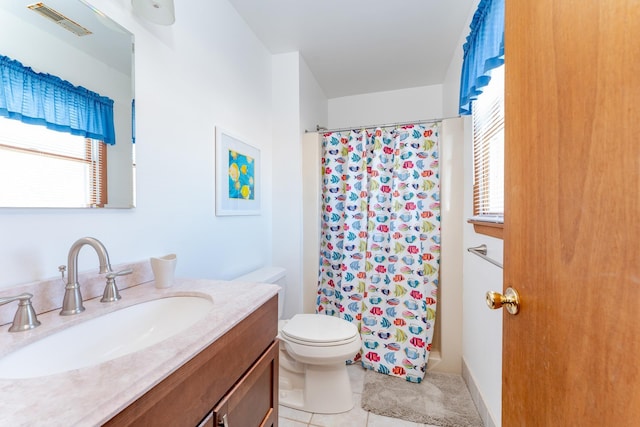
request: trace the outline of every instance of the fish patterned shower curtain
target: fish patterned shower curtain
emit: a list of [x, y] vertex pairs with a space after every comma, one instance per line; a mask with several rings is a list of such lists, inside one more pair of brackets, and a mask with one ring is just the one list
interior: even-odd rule
[[320, 270], [316, 312], [336, 316], [354, 323], [359, 329], [363, 343], [361, 351], [349, 363], [360, 361], [364, 367], [419, 383], [424, 377], [434, 329], [440, 253], [440, 218], [438, 154], [439, 124], [406, 126], [390, 130], [381, 128], [343, 133], [336, 132], [324, 134], [322, 167], [323, 179], [322, 197]]

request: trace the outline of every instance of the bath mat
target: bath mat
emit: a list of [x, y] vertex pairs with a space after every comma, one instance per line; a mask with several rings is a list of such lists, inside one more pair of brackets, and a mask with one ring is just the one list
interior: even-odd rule
[[468, 390], [461, 376], [456, 374], [428, 372], [421, 383], [412, 383], [400, 378], [381, 374], [371, 370], [366, 370], [364, 378], [364, 384], [362, 394], [362, 408], [375, 414], [402, 419], [415, 422], [445, 427], [482, 427], [483, 424], [472, 400]]

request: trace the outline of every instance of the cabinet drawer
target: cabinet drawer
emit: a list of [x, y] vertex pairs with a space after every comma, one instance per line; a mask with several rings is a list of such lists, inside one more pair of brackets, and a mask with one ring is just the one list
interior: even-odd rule
[[279, 347], [276, 340], [254, 365], [218, 404], [213, 410], [214, 426], [237, 427], [271, 427], [277, 425], [278, 413], [278, 363]]

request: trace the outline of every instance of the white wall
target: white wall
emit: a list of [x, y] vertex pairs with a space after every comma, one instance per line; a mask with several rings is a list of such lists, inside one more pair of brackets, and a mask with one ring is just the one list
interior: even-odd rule
[[[286, 293], [284, 307], [284, 318], [303, 311], [308, 302], [303, 300], [303, 291], [305, 282], [303, 264], [304, 251], [303, 243], [307, 237], [303, 235], [303, 210], [304, 206], [303, 183], [303, 162], [307, 165], [314, 160], [308, 156], [303, 157], [303, 138], [305, 129], [314, 128], [316, 123], [325, 122], [327, 115], [327, 100], [303, 58], [298, 52], [273, 55], [273, 97], [274, 107], [273, 150], [273, 264], [287, 268]], [[307, 256], [311, 256], [307, 250]]]
[[[139, 260], [172, 252], [178, 255], [177, 274], [182, 276], [212, 278], [231, 278], [247, 270], [247, 265], [263, 265], [271, 262], [272, 123], [271, 56], [226, 0], [211, 0], [192, 7], [186, 2], [176, 2], [176, 23], [169, 27], [154, 25], [132, 15], [130, 0], [89, 0], [92, 4], [135, 34], [136, 49], [137, 163], [137, 208], [130, 210], [106, 210], [0, 209], [0, 288], [57, 276], [59, 265], [67, 263], [67, 253], [72, 243], [79, 237], [90, 235], [101, 239], [108, 249], [113, 264]], [[214, 207], [214, 125], [219, 125], [239, 135], [261, 150], [263, 177], [262, 215], [258, 216], [216, 217]], [[81, 271], [97, 268], [97, 256], [85, 248], [79, 263]]]
[[[485, 301], [485, 293], [490, 290], [501, 291], [503, 287], [502, 270], [482, 259], [468, 252], [467, 248], [485, 243], [488, 248], [488, 255], [501, 263], [503, 256], [503, 245], [501, 240], [475, 233], [472, 226], [465, 221], [473, 212], [472, 199], [473, 170], [472, 161], [472, 130], [470, 117], [465, 117], [464, 164], [464, 204], [463, 235], [463, 359], [469, 373], [493, 423], [499, 426], [501, 422], [502, 340], [502, 310], [492, 311], [487, 308]], [[449, 116], [458, 114], [460, 75], [462, 63], [462, 46], [468, 34], [468, 24], [460, 36], [458, 48], [451, 62], [443, 84], [443, 114]], [[468, 18], [470, 22], [479, 2], [475, 2]]]
[[302, 313], [315, 313], [316, 309], [319, 274], [319, 259], [322, 199], [321, 191], [322, 181], [322, 175], [320, 166], [322, 161], [322, 137], [316, 132], [304, 134], [303, 141], [303, 161], [302, 165], [303, 201], [303, 242], [302, 246], [303, 262], [303, 283], [302, 296], [303, 300]]
[[283, 317], [288, 318], [301, 311], [302, 306], [300, 244], [302, 237], [302, 208], [301, 201], [302, 193], [300, 161], [301, 157], [300, 136], [300, 99], [299, 68], [300, 56], [297, 52], [273, 55], [273, 70], [272, 79], [274, 111], [273, 145], [274, 149], [273, 158], [273, 204], [274, 208], [273, 225], [273, 264], [285, 268], [287, 272]]
[[302, 312], [309, 313], [315, 312], [319, 264], [321, 196], [321, 142], [316, 133], [303, 133], [307, 130], [311, 131], [316, 129], [316, 125], [328, 123], [328, 101], [304, 59], [301, 56], [300, 67], [300, 78], [301, 110], [300, 119], [302, 135], [302, 196], [303, 218], [302, 261]]
[[431, 367], [438, 371], [460, 373], [461, 369], [462, 345], [462, 311], [460, 303], [463, 291], [462, 258], [462, 230], [464, 198], [463, 187], [464, 183], [463, 160], [464, 122], [461, 118], [443, 120], [442, 126], [440, 152], [441, 223], [441, 242], [440, 283], [436, 331], [438, 335], [437, 347], [440, 352], [441, 359], [439, 363]]
[[442, 85], [432, 85], [405, 89], [329, 99], [328, 128], [356, 127], [371, 125], [413, 121], [442, 117]]
[[[489, 416], [495, 425], [501, 426], [502, 392], [502, 322], [503, 310], [490, 310], [485, 303], [486, 292], [491, 290], [502, 292], [503, 286], [502, 269], [467, 251], [467, 248], [483, 244], [487, 245], [487, 255], [501, 263], [503, 262], [503, 240], [475, 233], [473, 226], [465, 221], [463, 231], [464, 258], [463, 263], [463, 360], [485, 406]], [[464, 150], [464, 218], [470, 218], [473, 212], [473, 184], [472, 129], [469, 118], [466, 123]]]
[[[300, 123], [302, 132], [316, 130], [316, 125], [328, 122], [328, 101], [325, 95], [303, 57], [301, 55], [299, 64], [300, 76]], [[320, 169], [320, 164], [317, 168]]]

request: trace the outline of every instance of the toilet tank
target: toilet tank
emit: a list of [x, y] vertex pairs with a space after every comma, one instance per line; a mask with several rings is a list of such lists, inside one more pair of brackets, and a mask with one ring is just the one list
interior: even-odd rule
[[275, 284], [281, 287], [278, 293], [278, 319], [282, 318], [284, 304], [286, 285], [286, 272], [285, 268], [272, 266], [270, 267], [263, 267], [233, 279], [233, 281], [254, 282]]

